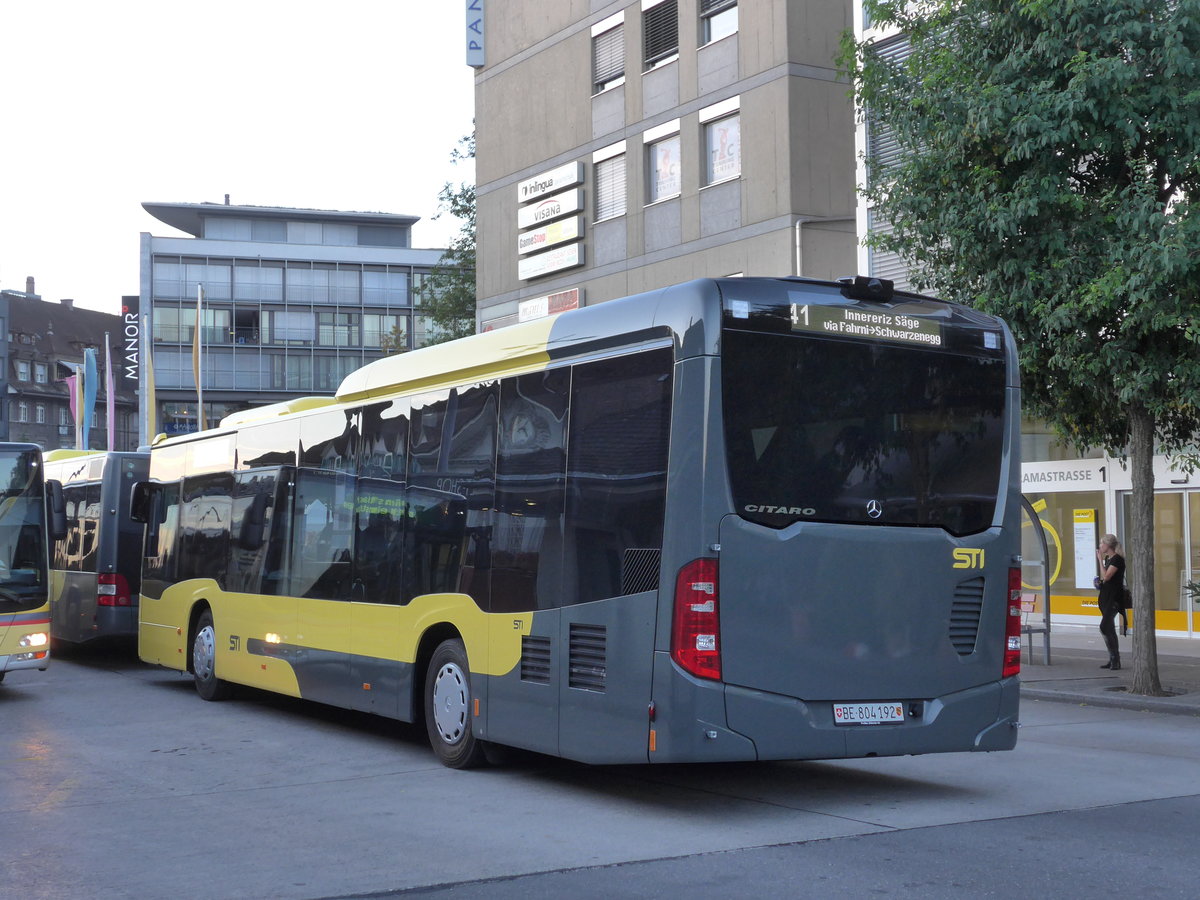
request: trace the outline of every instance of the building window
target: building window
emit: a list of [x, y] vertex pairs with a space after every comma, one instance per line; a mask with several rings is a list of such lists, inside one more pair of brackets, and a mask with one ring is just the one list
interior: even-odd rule
[[623, 13], [605, 20], [593, 27], [592, 46], [593, 76], [593, 93], [598, 93], [624, 82], [624, 69], [625, 61], [623, 27]]
[[36, 384], [44, 384], [48, 383], [48, 366], [44, 363], [34, 363], [34, 379]]
[[237, 264], [234, 268], [234, 295], [236, 300], [245, 301], [283, 301], [283, 268], [275, 266], [262, 266]]
[[23, 360], [16, 360], [16, 374], [17, 380], [26, 382], [30, 380], [30, 365], [29, 361]]
[[373, 349], [385, 347], [392, 352], [407, 348], [407, 318], [395, 315], [363, 313], [363, 346]]
[[644, 67], [648, 69], [678, 53], [678, 25], [677, 0], [664, 0], [643, 10], [643, 31]]
[[59, 426], [64, 427], [70, 425], [70, 413], [68, 407], [60, 407], [58, 411], [59, 412], [58, 421]]
[[362, 305], [367, 306], [410, 306], [408, 272], [397, 270], [387, 270], [380, 267], [365, 269], [362, 275], [363, 285], [363, 294]]
[[292, 311], [271, 311], [267, 313], [267, 325], [263, 333], [263, 344], [311, 344], [316, 336], [315, 314], [311, 311], [294, 310]]
[[40, 403], [35, 405], [35, 424], [46, 424], [46, 406]]
[[15, 420], [19, 423], [29, 423], [29, 407], [28, 403], [24, 401], [20, 401], [17, 405], [17, 410]]
[[738, 12], [736, 0], [700, 0], [701, 34], [703, 44], [707, 44], [721, 39], [736, 32], [738, 28]]
[[740, 164], [740, 115], [736, 114], [703, 124], [706, 156], [705, 184], [711, 184], [721, 181], [738, 177], [741, 173]]
[[318, 316], [318, 345], [329, 347], [344, 347], [359, 346], [359, 315], [355, 313], [343, 313], [321, 312]]
[[614, 145], [617, 149], [616, 153], [596, 152], [604, 155], [599, 158], [594, 157], [595, 220], [600, 221], [624, 215], [626, 211], [626, 167], [625, 146], [623, 141], [620, 145]]
[[680, 148], [680, 135], [676, 133], [647, 145], [648, 203], [653, 203], [681, 194]]

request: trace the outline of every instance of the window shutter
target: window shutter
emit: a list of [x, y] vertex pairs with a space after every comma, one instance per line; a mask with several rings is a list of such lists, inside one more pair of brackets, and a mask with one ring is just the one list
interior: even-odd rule
[[609, 83], [624, 75], [624, 51], [623, 26], [616, 27], [597, 35], [593, 39], [593, 53], [594, 87], [597, 92], [601, 90]]
[[[867, 155], [868, 175], [870, 182], [874, 185], [876, 175], [884, 173], [899, 161], [901, 152], [891, 125], [867, 109]], [[911, 47], [906, 35], [901, 35], [875, 44], [875, 51], [883, 61], [891, 65], [901, 65], [911, 53]]]
[[737, 0], [701, 0], [700, 9], [700, 16], [705, 17], [736, 5]]
[[664, 2], [645, 10], [643, 14], [644, 44], [644, 62], [647, 67], [660, 60], [678, 52], [678, 17], [676, 0], [666, 0]]
[[594, 170], [596, 197], [596, 222], [625, 214], [626, 180], [625, 154], [622, 154], [595, 164]]
[[[868, 275], [893, 281], [895, 290], [902, 291], [912, 290], [907, 265], [897, 253], [890, 251], [884, 251], [871, 247], [868, 253]], [[893, 230], [891, 223], [879, 217], [874, 209], [868, 209], [868, 233], [890, 234]]]

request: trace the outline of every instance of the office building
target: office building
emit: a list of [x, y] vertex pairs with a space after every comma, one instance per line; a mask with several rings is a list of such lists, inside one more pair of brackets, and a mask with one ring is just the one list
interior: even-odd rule
[[[419, 310], [425, 280], [445, 251], [411, 247], [411, 229], [418, 217], [393, 214], [229, 205], [208, 203], [144, 203], [145, 210], [190, 237], [162, 237], [142, 233], [140, 291], [143, 358], [151, 362], [155, 397], [142, 396], [155, 409], [153, 431], [172, 435], [196, 430], [200, 422], [198, 399], [203, 398], [203, 422], [210, 427], [230, 412], [305, 395], [331, 395], [346, 374], [381, 356], [423, 345], [431, 325]], [[150, 423], [143, 421], [143, 441], [152, 438]], [[148, 385], [150, 370], [143, 366], [143, 388]], [[200, 305], [200, 335], [194, 331]], [[194, 374], [200, 368], [200, 392]]]
[[855, 262], [854, 122], [847, 83], [838, 76], [835, 60], [840, 36], [850, 25], [850, 0], [799, 0], [739, 3], [732, 0], [620, 0], [546, 4], [536, 0], [489, 2], [476, 63], [476, 144], [479, 323], [485, 329], [579, 305], [588, 305], [700, 276], [800, 274], [827, 278], [853, 274]]

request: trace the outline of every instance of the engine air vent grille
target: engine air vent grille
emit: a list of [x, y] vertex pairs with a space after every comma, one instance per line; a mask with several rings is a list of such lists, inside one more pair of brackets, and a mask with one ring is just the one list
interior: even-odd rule
[[522, 652], [520, 670], [520, 676], [522, 681], [544, 684], [550, 684], [551, 656], [551, 642], [549, 636], [535, 635], [522, 636]]
[[955, 589], [950, 616], [949, 629], [950, 640], [959, 656], [967, 656], [975, 651], [984, 596], [984, 579], [979, 577], [959, 583]]
[[575, 623], [571, 623], [569, 630], [569, 687], [578, 689], [602, 692], [606, 691], [606, 626]]

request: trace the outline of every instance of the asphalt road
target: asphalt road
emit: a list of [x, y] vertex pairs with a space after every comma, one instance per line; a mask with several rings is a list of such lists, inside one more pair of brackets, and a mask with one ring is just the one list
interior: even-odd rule
[[416, 728], [247, 690], [226, 703], [204, 703], [178, 674], [142, 666], [125, 653], [109, 650], [56, 659], [47, 673], [15, 673], [0, 686], [0, 802], [4, 847], [0, 897], [179, 898], [485, 897], [489, 898], [743, 896], [834, 897], [1092, 896], [1135, 890], [1142, 897], [1194, 897], [1196, 824], [1200, 821], [1200, 727], [1194, 718], [1044, 701], [1025, 702], [1017, 751], [986, 755], [960, 754], [837, 762], [598, 768], [518, 753], [500, 767], [459, 773], [439, 766]]

